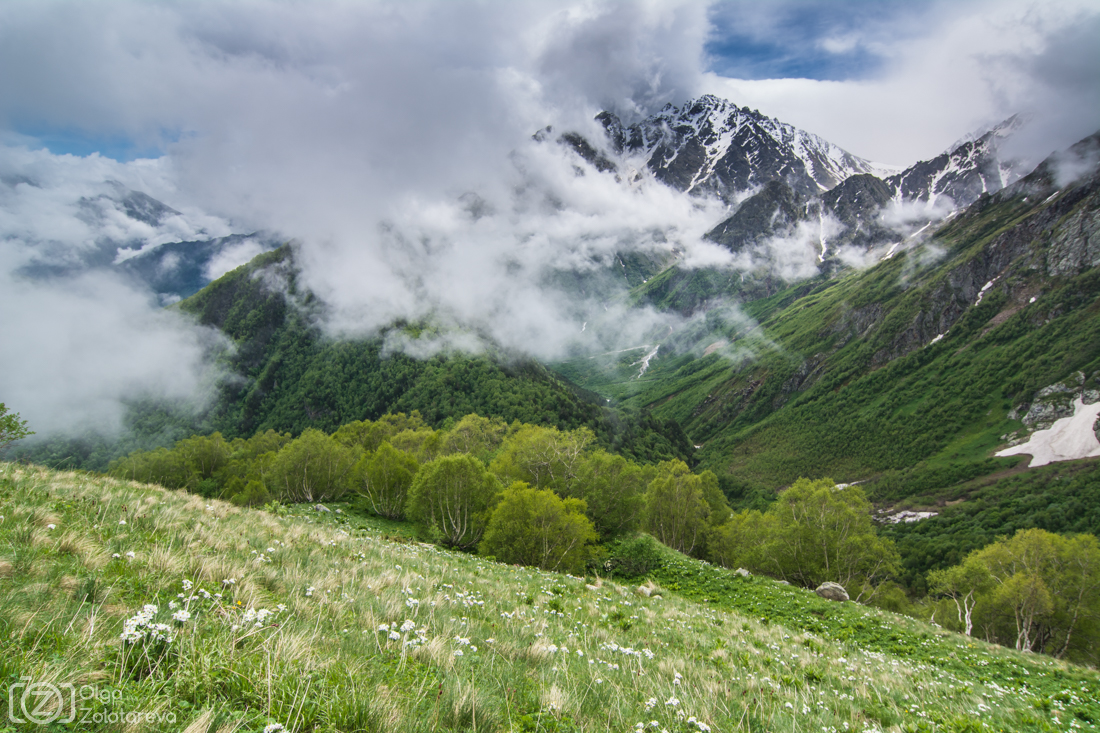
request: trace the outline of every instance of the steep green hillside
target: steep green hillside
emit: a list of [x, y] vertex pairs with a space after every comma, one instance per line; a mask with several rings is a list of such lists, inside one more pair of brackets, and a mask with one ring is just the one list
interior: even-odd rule
[[347, 423], [393, 413], [418, 411], [429, 424], [437, 427], [471, 413], [569, 429], [585, 426], [593, 429], [605, 447], [647, 461], [690, 457], [690, 446], [674, 421], [656, 420], [646, 415], [608, 410], [598, 396], [574, 387], [530, 358], [494, 351], [473, 355], [448, 348], [428, 358], [415, 358], [393, 344], [412, 344], [412, 350], [446, 335], [427, 324], [397, 324], [374, 338], [341, 340], [326, 337], [315, 323], [324, 308], [309, 293], [298, 292], [292, 249], [288, 246], [264, 255], [221, 278], [177, 306], [203, 323], [220, 329], [236, 342], [236, 351], [229, 359], [229, 368], [239, 377], [226, 383], [209, 427], [233, 438], [271, 429], [296, 433], [310, 427], [330, 432]]
[[1094, 671], [1033, 654], [1021, 654], [853, 603], [833, 603], [763, 578], [748, 578], [667, 552], [650, 583], [626, 585], [592, 577], [584, 579], [500, 564], [403, 540], [386, 540], [377, 526], [346, 515], [295, 508], [277, 515], [119, 480], [0, 464], [0, 678], [15, 686], [13, 717], [0, 722], [0, 731], [38, 729], [31, 721], [98, 731], [461, 731], [875, 731], [936, 732], [1095, 730], [1100, 722], [1100, 679]]
[[1036, 528], [1059, 534], [1086, 533], [1100, 537], [1100, 458], [1057, 463], [1026, 471], [980, 478], [947, 488], [935, 487], [937, 496], [919, 496], [904, 502], [906, 506], [935, 511], [937, 516], [919, 522], [888, 524], [880, 528], [879, 534], [894, 541], [902, 558], [903, 570], [900, 579], [905, 586], [919, 593], [924, 593], [926, 572], [960, 563], [970, 551], [984, 547], [998, 538], [1013, 536], [1018, 530]]
[[1053, 164], [1045, 165], [1010, 189], [983, 198], [916, 249], [902, 251], [868, 269], [825, 280], [809, 281], [748, 304], [744, 309], [708, 312], [666, 342], [641, 378], [622, 359], [610, 369], [597, 358], [557, 366], [579, 385], [681, 424], [696, 445], [699, 465], [717, 471], [732, 494], [780, 488], [801, 476], [831, 476], [843, 481], [881, 479], [870, 491], [881, 499], [935, 493], [942, 488], [1013, 466], [1022, 459], [992, 459], [1007, 434], [1028, 432], [1020, 419], [1047, 396], [1039, 391], [1053, 385], [1067, 396], [1083, 395], [1093, 402], [1100, 383], [1100, 214], [1100, 178], [1096, 174], [1057, 189]]

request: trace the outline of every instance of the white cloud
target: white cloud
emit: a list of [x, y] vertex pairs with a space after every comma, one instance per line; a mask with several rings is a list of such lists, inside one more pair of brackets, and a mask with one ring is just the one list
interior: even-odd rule
[[[977, 2], [931, 6], [928, 28], [884, 50], [880, 38], [841, 34], [822, 41], [835, 54], [866, 47], [890, 55], [882, 76], [854, 82], [728, 80], [702, 72], [708, 7], [693, 2], [652, 2], [492, 3], [9, 3], [0, 5], [0, 125], [11, 130], [75, 130], [91, 137], [126, 137], [141, 146], [164, 145], [165, 158], [130, 163], [28, 152], [10, 131], [0, 152], [0, 227], [5, 313], [26, 314], [8, 333], [29, 348], [2, 347], [5, 372], [5, 388], [41, 406], [42, 422], [55, 426], [62, 402], [81, 406], [73, 416], [114, 415], [126, 384], [177, 396], [202, 383], [201, 335], [159, 312], [142, 294], [114, 281], [90, 278], [63, 288], [21, 280], [12, 274], [36, 258], [55, 264], [86, 257], [107, 236], [153, 245], [196, 232], [271, 230], [298, 241], [304, 282], [331, 306], [333, 333], [361, 335], [398, 317], [445, 320], [546, 357], [641, 338], [677, 325], [676, 317], [627, 307], [604, 294], [549, 286], [562, 269], [597, 274], [625, 250], [694, 266], [738, 263], [728, 252], [699, 240], [727, 212], [713, 203], [692, 201], [648, 179], [634, 184], [590, 171], [576, 176], [577, 160], [564, 147], [530, 140], [547, 123], [600, 139], [593, 115], [607, 105], [629, 116], [709, 90], [822, 135], [859, 155], [899, 164], [929, 156], [967, 130], [1030, 105], [1071, 112], [1038, 143], [1053, 145], [1096, 116], [1096, 72], [1087, 66], [1088, 37], [1072, 30], [1095, 27], [1095, 7], [1087, 3], [1038, 4]], [[150, 194], [183, 213], [153, 229], [94, 202], [108, 179]], [[810, 272], [819, 253], [820, 235], [808, 230], [770, 243], [746, 267], [768, 261], [791, 277]], [[246, 242], [212, 262], [208, 275], [231, 268], [253, 251]]]
[[[921, 17], [926, 26], [874, 47], [883, 57], [883, 69], [872, 77], [846, 81], [803, 79], [739, 80], [706, 74], [703, 83], [706, 90], [813, 132], [860, 156], [885, 163], [906, 165], [936, 156], [964, 132], [1003, 120], [1018, 112], [1030, 112], [1037, 118], [1024, 152], [1036, 162], [1056, 148], [1064, 147], [1100, 128], [1100, 61], [1095, 40], [1100, 29], [1100, 6], [1086, 0], [1060, 3], [979, 0], [972, 2], [930, 4]], [[832, 40], [835, 49], [858, 42], [851, 36]]]
[[187, 401], [198, 407], [210, 393], [212, 370], [206, 356], [210, 348], [220, 343], [220, 337], [210, 330], [194, 327], [178, 315], [151, 307], [145, 295], [107, 273], [93, 273], [70, 279], [34, 282], [13, 276], [8, 266], [0, 270], [0, 342], [0, 370], [4, 400], [10, 409], [18, 412], [38, 434], [55, 433], [76, 434], [90, 428], [112, 433], [120, 427], [127, 401], [149, 397]]

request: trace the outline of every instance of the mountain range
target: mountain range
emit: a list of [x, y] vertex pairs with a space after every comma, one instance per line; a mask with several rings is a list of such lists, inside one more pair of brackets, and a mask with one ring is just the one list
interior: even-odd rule
[[[714, 97], [704, 97], [627, 126], [611, 113], [601, 113], [602, 140], [545, 129], [535, 137], [544, 145], [561, 144], [575, 159], [578, 175], [612, 176], [624, 187], [660, 184], [689, 196], [723, 200], [728, 212], [705, 237], [737, 257], [735, 266], [687, 266], [625, 249], [617, 264], [629, 273], [600, 295], [610, 304], [679, 313], [680, 326], [653, 332], [645, 344], [602, 355], [586, 353], [547, 365], [491, 343], [491, 336], [469, 329], [487, 349], [473, 356], [445, 348], [427, 360], [405, 355], [402, 345], [455, 327], [432, 321], [397, 321], [372, 338], [335, 340], [320, 327], [327, 305], [296, 283], [295, 244], [270, 252], [206, 285], [207, 262], [249, 238], [242, 235], [130, 248], [132, 257], [88, 261], [81, 266], [127, 268], [162, 292], [185, 298], [176, 308], [224, 332], [235, 345], [225, 362], [230, 375], [213, 410], [197, 422], [169, 418], [156, 406], [130, 421], [149, 441], [214, 427], [230, 435], [340, 424], [396, 411], [418, 410], [434, 425], [477, 411], [568, 428], [590, 426], [605, 445], [644, 461], [681, 457], [715, 472], [733, 503], [751, 506], [803, 475], [866, 482], [875, 500], [904, 509], [929, 509], [1016, 474], [1020, 460], [992, 454], [1073, 413], [1074, 398], [1095, 402], [1100, 395], [1100, 269], [1098, 137], [1088, 138], [1021, 177], [1021, 163], [1002, 159], [998, 150], [1022, 122], [1017, 118], [963, 140], [949, 152], [900, 171], [877, 166], [805, 132]], [[154, 227], [175, 211], [149, 196], [121, 189], [87, 206], [108, 207]], [[43, 454], [52, 462], [110, 459], [110, 448], [70, 450], [54, 444]], [[565, 291], [594, 283], [581, 272], [554, 282]], [[1100, 530], [1100, 516], [1090, 509], [1083, 522]], [[278, 241], [269, 236], [258, 241], [266, 250]], [[809, 267], [783, 269], [795, 259]]]

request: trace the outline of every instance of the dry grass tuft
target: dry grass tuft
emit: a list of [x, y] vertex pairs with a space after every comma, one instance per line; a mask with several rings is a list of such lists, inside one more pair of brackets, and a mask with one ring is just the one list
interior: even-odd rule
[[203, 712], [183, 730], [183, 733], [207, 733], [214, 717], [214, 712], [211, 708]]

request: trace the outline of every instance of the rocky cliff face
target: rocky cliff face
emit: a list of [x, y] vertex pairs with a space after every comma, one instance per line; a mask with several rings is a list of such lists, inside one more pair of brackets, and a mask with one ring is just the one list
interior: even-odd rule
[[[993, 238], [976, 253], [946, 273], [924, 299], [910, 325], [875, 355], [875, 363], [883, 363], [923, 347], [949, 330], [969, 310], [997, 291], [1005, 296], [1003, 310], [993, 321], [999, 322], [1033, 302], [1047, 279], [1077, 275], [1100, 264], [1100, 170], [1093, 165], [1092, 171], [1061, 189], [1057, 184], [1061, 156], [1052, 156], [1031, 174], [994, 195], [982, 198], [958, 221], [957, 226], [966, 226], [969, 219], [980, 217], [988, 206], [1015, 203], [1018, 207], [1031, 206], [1016, 224]], [[1100, 149], [1100, 136], [1093, 136], [1070, 149], [1070, 155], [1086, 160], [1092, 151]]]

